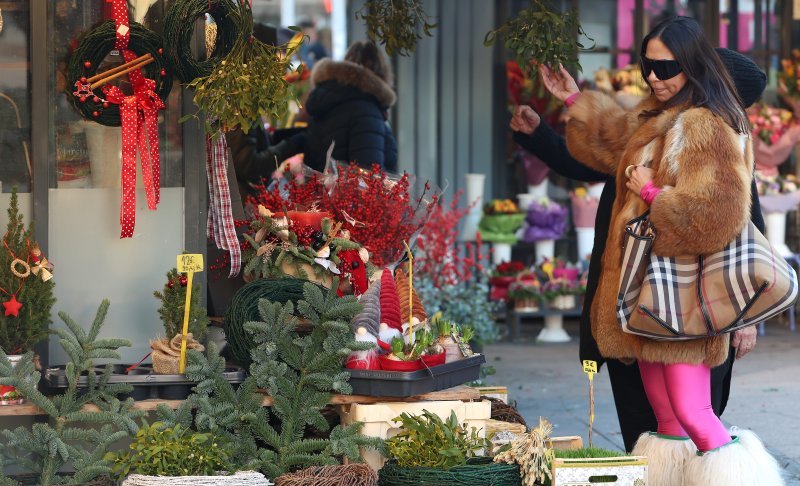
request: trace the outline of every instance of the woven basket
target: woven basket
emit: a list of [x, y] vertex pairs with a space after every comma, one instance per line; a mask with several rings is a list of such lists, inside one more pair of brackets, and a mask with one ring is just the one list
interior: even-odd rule
[[174, 477], [160, 476], [130, 475], [123, 481], [122, 486], [270, 486], [273, 484], [261, 473], [250, 471], [241, 471], [229, 476], [182, 476]]
[[493, 463], [491, 458], [475, 458], [469, 460], [467, 465], [453, 467], [446, 470], [424, 467], [401, 467], [393, 460], [389, 461], [379, 472], [379, 486], [420, 486], [425, 485], [448, 486], [482, 485], [501, 486], [521, 486], [521, 480], [519, 466], [515, 464]]
[[376, 486], [378, 479], [376, 472], [369, 466], [365, 464], [350, 464], [344, 465], [317, 466], [306, 468], [296, 472], [284, 474], [275, 479], [275, 486]]

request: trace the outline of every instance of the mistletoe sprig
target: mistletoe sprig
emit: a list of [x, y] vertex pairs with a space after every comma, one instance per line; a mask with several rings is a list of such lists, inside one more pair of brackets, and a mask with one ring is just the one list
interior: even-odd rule
[[[529, 8], [521, 11], [517, 17], [509, 20], [495, 30], [488, 32], [483, 42], [486, 47], [493, 45], [499, 36], [503, 36], [505, 47], [511, 50], [520, 67], [530, 76], [536, 76], [536, 62], [555, 69], [562, 65], [567, 68], [573, 66], [582, 71], [577, 55], [578, 51], [594, 49], [594, 40], [588, 36], [579, 23], [577, 10], [572, 9], [562, 13], [550, 10], [542, 0], [532, 0]], [[587, 48], [577, 40], [583, 36], [593, 43], [591, 47]]]
[[[197, 78], [187, 85], [195, 89], [194, 103], [206, 114], [205, 128], [208, 133], [225, 132], [240, 128], [246, 132], [263, 117], [278, 119], [284, 116], [290, 101], [294, 100], [294, 94], [285, 78], [286, 74], [299, 73], [302, 69], [302, 65], [292, 69], [290, 61], [302, 42], [294, 41], [282, 46], [270, 46], [253, 37], [253, 14], [248, 0], [236, 0], [238, 8], [228, 13], [241, 34], [229, 52], [208, 76]], [[198, 114], [190, 115], [182, 117], [183, 121]]]
[[423, 11], [421, 0], [373, 0], [366, 3], [355, 15], [357, 19], [363, 19], [366, 23], [368, 38], [372, 41], [384, 46], [388, 55], [398, 54], [402, 56], [408, 56], [415, 52], [417, 41], [423, 37], [419, 33], [419, 26], [427, 37], [432, 37], [432, 31], [438, 25], [430, 22], [430, 17]]

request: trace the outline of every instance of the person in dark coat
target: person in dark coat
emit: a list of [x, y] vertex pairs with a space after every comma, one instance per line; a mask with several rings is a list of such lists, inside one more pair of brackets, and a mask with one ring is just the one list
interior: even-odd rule
[[[600, 365], [607, 364], [616, 408], [626, 450], [630, 452], [639, 436], [647, 431], [656, 430], [657, 421], [646, 395], [637, 363], [627, 364], [615, 359], [607, 359], [602, 356], [591, 331], [590, 312], [600, 276], [600, 264], [605, 248], [613, 206], [616, 196], [616, 183], [614, 178], [591, 169], [572, 157], [567, 149], [564, 137], [559, 135], [549, 126], [528, 106], [518, 106], [511, 122], [514, 141], [526, 150], [537, 156], [553, 170], [563, 176], [580, 181], [605, 183], [598, 206], [595, 224], [595, 236], [582, 315], [580, 321], [580, 360], [595, 360]], [[733, 361], [743, 356], [753, 348], [756, 338], [756, 327], [752, 326], [735, 333], [731, 341], [732, 350], [724, 363], [712, 369], [711, 376], [712, 407], [718, 416], [724, 411], [729, 395]], [[717, 50], [732, 78], [744, 107], [749, 106], [759, 99], [766, 85], [766, 76], [753, 61], [736, 52], [726, 49]], [[760, 208], [757, 190], [753, 181], [751, 191], [752, 195], [751, 218], [756, 227], [763, 232], [764, 222]]]
[[341, 161], [354, 162], [367, 169], [376, 163], [389, 172], [397, 172], [397, 144], [388, 123], [388, 109], [397, 101], [392, 85], [392, 73], [386, 58], [373, 42], [354, 42], [348, 50], [344, 61], [320, 60], [313, 69], [311, 79], [314, 86], [305, 105], [306, 110], [310, 118], [306, 136], [304, 164], [318, 171], [324, 170], [329, 145], [334, 142], [333, 159]]

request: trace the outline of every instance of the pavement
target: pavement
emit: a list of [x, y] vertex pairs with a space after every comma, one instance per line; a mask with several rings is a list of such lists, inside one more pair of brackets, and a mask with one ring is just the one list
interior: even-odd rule
[[[757, 433], [785, 470], [786, 486], [800, 486], [800, 330], [791, 333], [785, 324], [778, 323], [767, 326], [753, 351], [735, 363], [730, 400], [721, 420], [727, 425], [750, 429]], [[517, 402], [517, 408], [530, 425], [536, 425], [540, 416], [546, 417], [554, 426], [554, 435], [561, 436], [579, 435], [588, 444], [589, 426], [589, 382], [578, 360], [578, 321], [565, 321], [565, 328], [573, 339], [571, 343], [557, 344], [536, 343], [535, 338], [542, 326], [541, 320], [523, 321], [521, 339], [514, 342], [502, 342], [484, 347], [488, 365], [496, 368], [496, 374], [485, 379], [488, 386], [507, 386], [510, 400]], [[594, 379], [595, 415], [593, 431], [593, 445], [610, 449], [624, 450], [607, 372], [603, 367]]]

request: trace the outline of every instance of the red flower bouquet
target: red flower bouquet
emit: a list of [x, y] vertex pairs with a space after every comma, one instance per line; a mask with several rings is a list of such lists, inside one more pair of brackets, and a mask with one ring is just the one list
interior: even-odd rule
[[794, 122], [794, 118], [791, 112], [787, 110], [771, 107], [765, 104], [760, 104], [748, 111], [748, 117], [752, 128], [753, 138], [753, 148], [757, 168], [764, 176], [773, 177], [778, 175], [777, 166], [786, 161], [795, 145], [800, 137], [800, 127]]

